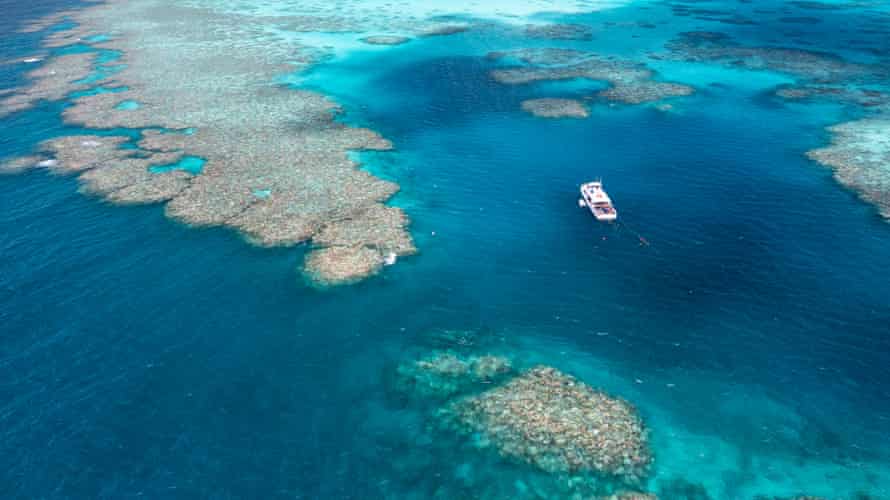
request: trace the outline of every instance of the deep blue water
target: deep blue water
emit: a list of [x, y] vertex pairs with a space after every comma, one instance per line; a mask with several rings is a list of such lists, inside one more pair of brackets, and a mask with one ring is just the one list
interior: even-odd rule
[[[426, 346], [426, 333], [437, 328], [483, 329], [500, 339], [498, 349], [523, 360], [553, 364], [635, 403], [652, 429], [656, 457], [653, 490], [678, 477], [705, 487], [714, 499], [811, 493], [846, 499], [858, 491], [890, 498], [890, 338], [890, 225], [802, 154], [827, 140], [822, 128], [854, 114], [835, 105], [786, 106], [766, 96], [783, 76], [661, 64], [661, 76], [697, 85], [698, 95], [673, 102], [675, 111], [594, 105], [590, 120], [545, 121], [521, 113], [520, 100], [543, 94], [543, 87], [503, 87], [490, 80], [485, 52], [523, 43], [496, 28], [341, 57], [310, 71], [303, 84], [327, 93], [345, 106], [344, 121], [373, 127], [395, 143], [397, 151], [362, 155], [371, 171], [403, 185], [394, 203], [406, 209], [421, 253], [358, 285], [324, 292], [307, 287], [296, 272], [304, 249], [254, 249], [228, 230], [188, 228], [164, 218], [161, 207], [115, 208], [76, 193], [76, 180], [37, 172], [0, 178], [0, 498], [376, 498], [385, 493], [430, 497], [477, 453], [464, 447], [443, 450], [424, 441], [425, 416], [392, 398], [387, 372]], [[1, 120], [0, 156], [26, 152], [41, 138], [75, 131], [61, 125], [56, 104]], [[674, 32], [710, 21], [680, 17], [656, 29], [610, 31], [578, 45], [631, 57], [652, 49]], [[577, 184], [602, 176], [623, 217], [619, 226], [598, 226], [576, 203]], [[807, 12], [825, 21], [796, 27], [823, 34], [827, 50], [836, 49], [837, 26], [853, 24], [844, 11]], [[630, 8], [573, 18], [577, 22], [666, 17], [666, 6], [647, 11]], [[39, 38], [4, 34], [0, 50], [3, 60], [27, 52]], [[751, 41], [780, 35], [769, 22], [759, 26], [718, 25]], [[20, 83], [21, 66], [0, 66], [2, 87]], [[21, 19], [41, 11], [14, 10]]]

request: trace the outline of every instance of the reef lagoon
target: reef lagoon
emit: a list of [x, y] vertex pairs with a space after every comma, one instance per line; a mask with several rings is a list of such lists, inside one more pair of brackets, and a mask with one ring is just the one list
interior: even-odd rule
[[[454, 2], [276, 0], [39, 0], [5, 3], [0, 29], [0, 498], [350, 498], [702, 500], [889, 499], [890, 482], [890, 6], [871, 1], [585, 0]], [[601, 177], [621, 214], [616, 224], [600, 224], [577, 204], [579, 184]]]

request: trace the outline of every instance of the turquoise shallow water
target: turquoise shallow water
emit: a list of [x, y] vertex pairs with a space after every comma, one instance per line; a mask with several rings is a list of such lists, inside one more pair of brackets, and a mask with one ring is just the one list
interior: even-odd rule
[[[699, 87], [697, 95], [672, 102], [674, 110], [594, 104], [588, 120], [546, 121], [521, 113], [518, 102], [528, 97], [591, 91], [587, 86], [504, 87], [491, 81], [485, 52], [529, 45], [509, 30], [496, 27], [347, 55], [311, 69], [299, 85], [323, 91], [344, 106], [343, 121], [375, 128], [397, 145], [394, 152], [359, 155], [374, 174], [400, 182], [403, 191], [392, 201], [408, 212], [421, 253], [358, 285], [321, 292], [306, 286], [296, 272], [304, 249], [254, 249], [226, 230], [186, 228], [164, 218], [161, 207], [115, 208], [77, 194], [75, 181], [38, 172], [0, 178], [0, 420], [0, 494], [5, 498], [379, 498], [473, 498], [490, 483], [505, 484], [501, 497], [518, 495], [534, 473], [502, 462], [457, 437], [433, 431], [427, 408], [393, 394], [392, 367], [437, 346], [429, 332], [443, 328], [479, 330], [491, 348], [528, 364], [542, 362], [559, 367], [638, 406], [651, 431], [656, 460], [649, 487], [663, 498], [738, 498], [805, 493], [845, 499], [858, 492], [890, 498], [890, 341], [887, 336], [890, 313], [890, 226], [802, 153], [825, 142], [823, 127], [855, 114], [836, 105], [785, 105], [768, 95], [786, 76], [659, 62], [660, 76]], [[570, 18], [585, 23], [651, 20], [657, 27], [601, 32], [591, 41], [564, 44], [638, 58], [677, 31], [714, 22], [674, 15], [666, 7], [632, 8]], [[5, 118], [0, 155], [26, 152], [41, 138], [77, 131], [60, 124], [58, 104]], [[622, 215], [622, 226], [600, 226], [576, 205], [577, 184], [602, 176]], [[820, 24], [804, 24], [828, 50], [840, 50], [836, 27], [853, 23], [845, 12], [826, 11]], [[782, 36], [769, 21], [756, 25], [717, 24], [752, 41]], [[29, 50], [36, 37], [14, 37], [2, 47], [4, 58]], [[3, 85], [20, 82], [20, 67], [3, 67]]]
[[200, 174], [206, 161], [200, 157], [188, 156], [183, 156], [177, 163], [168, 165], [160, 165], [149, 167], [149, 170], [153, 173], [160, 173], [167, 172], [171, 170], [182, 170], [195, 175]]

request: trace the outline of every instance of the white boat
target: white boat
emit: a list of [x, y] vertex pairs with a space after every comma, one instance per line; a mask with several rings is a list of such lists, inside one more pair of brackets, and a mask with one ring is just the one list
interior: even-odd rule
[[617, 212], [612, 204], [611, 200], [607, 194], [603, 189], [601, 180], [582, 184], [580, 188], [581, 198], [579, 201], [579, 206], [588, 208], [597, 220], [604, 221], [613, 221], [617, 219]]

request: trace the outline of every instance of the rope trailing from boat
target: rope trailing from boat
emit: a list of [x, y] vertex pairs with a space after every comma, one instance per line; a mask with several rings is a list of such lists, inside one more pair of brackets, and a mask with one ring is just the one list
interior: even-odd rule
[[618, 220], [620, 221], [616, 221], [616, 232], [620, 232], [623, 228], [624, 229], [632, 234], [638, 241], [640, 246], [650, 247], [651, 243], [638, 231], [635, 230], [622, 219]]

